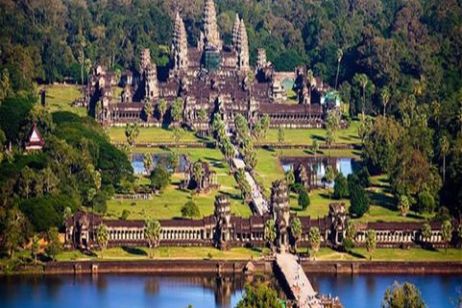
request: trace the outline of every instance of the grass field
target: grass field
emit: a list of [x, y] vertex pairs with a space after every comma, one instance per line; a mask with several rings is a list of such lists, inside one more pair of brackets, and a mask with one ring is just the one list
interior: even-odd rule
[[[139, 135], [135, 142], [142, 143], [148, 142], [153, 143], [174, 143], [174, 135], [172, 129], [168, 129], [153, 127], [145, 128], [141, 127]], [[109, 127], [106, 131], [110, 138], [112, 142], [126, 142], [125, 129], [124, 127]], [[204, 139], [199, 138], [195, 136], [194, 132], [191, 131], [181, 130], [181, 137], [179, 142], [192, 142], [203, 143]]]
[[[321, 143], [325, 142], [327, 130], [325, 129], [284, 129], [284, 144], [299, 144], [312, 145], [313, 140], [317, 140]], [[339, 130], [336, 135], [335, 143], [356, 144], [360, 142], [358, 137], [358, 133], [359, 121], [353, 121], [350, 126], [346, 129]], [[279, 143], [278, 136], [278, 129], [270, 129], [264, 141], [256, 142], [262, 144], [267, 143]]]
[[[178, 186], [182, 178], [182, 174], [175, 174], [172, 178], [172, 183], [161, 195], [155, 196], [153, 200], [110, 200], [108, 203], [108, 209], [107, 216], [113, 218], [120, 217], [124, 209], [130, 211], [129, 219], [144, 219], [147, 217], [158, 219], [168, 219], [176, 217], [181, 217], [181, 207], [189, 200], [191, 195], [189, 191], [180, 190]], [[251, 215], [251, 210], [247, 204], [243, 204], [240, 198], [240, 192], [233, 176], [229, 174], [229, 166], [223, 161], [223, 157], [220, 151], [216, 149], [187, 149], [179, 148], [178, 153], [188, 155], [192, 162], [201, 159], [209, 163], [217, 174], [218, 180], [221, 188], [217, 191], [212, 191], [207, 194], [194, 195], [194, 200], [199, 207], [202, 216], [207, 216], [212, 214], [214, 210], [214, 199], [217, 194], [222, 193], [226, 194], [230, 197], [232, 214], [233, 213], [239, 216], [247, 217]], [[158, 148], [150, 148], [148, 151], [158, 153], [166, 153], [166, 150], [162, 150]], [[136, 152], [144, 150], [137, 148]]]
[[46, 105], [48, 109], [52, 112], [61, 111], [67, 111], [75, 113], [81, 116], [86, 116], [87, 112], [86, 108], [80, 107], [73, 107], [72, 102], [76, 99], [82, 96], [78, 86], [72, 85], [57, 84], [55, 85], [46, 85]]
[[79, 251], [65, 251], [57, 256], [57, 261], [82, 260], [119, 260], [137, 260], [148, 259], [151, 257], [154, 259], [166, 259], [170, 260], [191, 259], [203, 260], [204, 259], [241, 260], [260, 259], [267, 250], [262, 251], [244, 248], [234, 248], [224, 251], [211, 247], [160, 247], [153, 249], [150, 252], [146, 247], [138, 248], [133, 248], [119, 247], [117, 248], [111, 248], [100, 251], [95, 251], [96, 255], [90, 256], [85, 255]]
[[[385, 248], [381, 249], [375, 249], [372, 253], [372, 261], [441, 261], [462, 261], [462, 250], [458, 249], [447, 249], [447, 253], [444, 249], [436, 250], [428, 250], [419, 248], [405, 249], [392, 249]], [[365, 248], [354, 248], [352, 254], [339, 252], [333, 250], [329, 248], [323, 248], [316, 254], [316, 260], [332, 261], [343, 260], [369, 260], [369, 254]], [[305, 252], [302, 249], [301, 252]]]

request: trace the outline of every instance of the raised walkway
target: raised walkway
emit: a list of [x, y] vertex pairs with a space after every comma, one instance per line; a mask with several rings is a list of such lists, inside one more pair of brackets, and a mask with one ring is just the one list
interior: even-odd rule
[[281, 253], [276, 255], [276, 265], [281, 273], [281, 279], [284, 279], [287, 286], [298, 307], [303, 308], [319, 308], [323, 307], [320, 300], [317, 295], [301, 266], [297, 261], [296, 256], [288, 253]]

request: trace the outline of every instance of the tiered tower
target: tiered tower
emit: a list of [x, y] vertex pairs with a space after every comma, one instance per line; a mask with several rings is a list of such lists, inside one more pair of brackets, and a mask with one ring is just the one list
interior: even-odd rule
[[238, 45], [240, 32], [240, 19], [238, 14], [236, 14], [236, 16], [233, 28], [232, 37], [232, 42], [233, 46], [236, 50], [238, 49]]
[[159, 96], [159, 92], [157, 76], [157, 69], [155, 64], [151, 63], [145, 68], [144, 72], [145, 84], [145, 98], [148, 100], [152, 100], [150, 101], [157, 99]]
[[203, 21], [204, 25], [205, 45], [210, 45], [214, 47], [220, 51], [222, 47], [222, 42], [221, 42], [218, 30], [217, 22], [215, 5], [213, 0], [206, 0], [204, 10], [204, 16]]
[[239, 70], [242, 71], [246, 72], [250, 69], [249, 60], [249, 53], [248, 40], [247, 33], [245, 25], [244, 20], [240, 20], [239, 30], [239, 34], [237, 46], [238, 56], [238, 62]]
[[217, 222], [215, 238], [216, 242], [216, 246], [221, 249], [225, 249], [229, 248], [227, 244], [230, 239], [231, 217], [230, 203], [228, 198], [224, 195], [220, 194], [215, 197], [215, 210], [214, 214]]
[[184, 23], [180, 16], [179, 12], [177, 12], [175, 20], [173, 40], [172, 47], [172, 54], [174, 61], [174, 70], [178, 71], [179, 70], [184, 70], [188, 68], [189, 64], [188, 55], [187, 36]]
[[139, 72], [140, 70], [140, 75], [143, 75], [147, 67], [151, 64], [151, 60], [150, 51], [148, 48], [146, 48], [141, 51], [140, 60], [140, 67]]
[[288, 234], [290, 214], [289, 202], [288, 189], [286, 182], [282, 180], [277, 181], [273, 182], [271, 190], [271, 206], [273, 214], [275, 219], [277, 231], [277, 245], [281, 252], [285, 252], [289, 246], [289, 239]]

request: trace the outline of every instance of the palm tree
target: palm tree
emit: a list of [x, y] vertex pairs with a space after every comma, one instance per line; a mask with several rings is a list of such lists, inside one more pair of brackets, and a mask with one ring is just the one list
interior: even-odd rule
[[370, 259], [372, 259], [372, 254], [373, 250], [375, 250], [377, 242], [377, 238], [375, 230], [368, 230], [366, 234], [366, 248], [369, 254]]
[[386, 114], [386, 109], [388, 104], [390, 100], [391, 95], [390, 91], [388, 87], [384, 87], [381, 92], [381, 96], [383, 107], [383, 115], [385, 118]]
[[144, 108], [143, 108], [145, 115], [146, 113], [147, 121], [149, 121], [151, 119], [153, 111], [153, 107], [152, 102], [148, 99], [145, 100]]
[[136, 139], [139, 135], [140, 131], [138, 126], [135, 122], [134, 124], [127, 124], [126, 128], [125, 129], [125, 135], [127, 139], [128, 144], [132, 147], [135, 143]]
[[[158, 220], [148, 220], [146, 221], [145, 222], [145, 235], [150, 249], [157, 247], [159, 245], [161, 230], [161, 226]], [[152, 257], [152, 253], [150, 251], [150, 257]]]
[[298, 240], [301, 236], [302, 232], [302, 227], [300, 219], [298, 217], [294, 217], [291, 221], [290, 228], [292, 235], [293, 236], [295, 241], [294, 246], [294, 250], [297, 251], [297, 244]]
[[271, 251], [274, 252], [274, 242], [276, 238], [276, 230], [275, 221], [272, 219], [270, 219], [266, 221], [264, 227], [264, 238], [270, 247]]
[[343, 57], [343, 51], [340, 47], [337, 51], [337, 70], [335, 84], [335, 90], [337, 90], [338, 82], [339, 73], [340, 65], [341, 61]]
[[440, 147], [440, 156], [443, 160], [443, 183], [445, 182], [446, 166], [446, 157], [448, 154], [450, 147], [449, 141], [447, 137], [448, 136], [443, 135], [440, 139], [439, 141]]
[[153, 162], [151, 154], [147, 153], [146, 152], [143, 156], [143, 160], [144, 168], [146, 172], [147, 175], [149, 175], [151, 170], [153, 166]]
[[101, 255], [103, 258], [103, 250], [106, 249], [109, 239], [109, 234], [107, 226], [103, 224], [100, 224], [97, 229], [97, 235], [96, 233], [97, 238], [97, 242], [101, 251]]
[[364, 118], [365, 113], [366, 95], [366, 88], [369, 82], [367, 75], [363, 74], [359, 74], [357, 78], [357, 80], [358, 80], [362, 90], [362, 103], [361, 112]]
[[178, 147], [182, 136], [182, 130], [180, 128], [176, 127], [173, 129], [173, 133], [172, 135], [175, 145], [175, 147]]
[[[452, 238], [453, 227], [450, 220], [445, 220], [442, 224], [441, 234], [442, 236], [443, 241], [447, 243], [448, 245]], [[445, 252], [447, 252], [447, 246], [446, 244]]]
[[167, 101], [164, 99], [160, 99], [158, 103], [157, 108], [158, 111], [160, 116], [159, 120], [162, 122], [164, 116], [167, 110], [168, 106]]
[[313, 227], [309, 229], [309, 240], [310, 246], [313, 252], [313, 256], [315, 260], [316, 254], [319, 251], [321, 242], [321, 236], [319, 228], [315, 227]]
[[172, 121], [174, 122], [178, 122], [181, 120], [183, 113], [184, 104], [182, 99], [181, 98], [177, 98], [172, 105], [171, 109], [171, 113]]

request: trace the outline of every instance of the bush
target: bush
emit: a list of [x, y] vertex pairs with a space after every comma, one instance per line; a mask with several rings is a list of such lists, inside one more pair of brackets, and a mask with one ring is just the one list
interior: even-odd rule
[[305, 188], [301, 183], [293, 183], [290, 187], [291, 191], [292, 191], [298, 194], [302, 191], [306, 189]]
[[126, 209], [125, 208], [122, 212], [120, 219], [123, 220], [127, 220], [130, 214], [130, 213], [131, 212]]
[[192, 201], [188, 201], [182, 208], [181, 210], [182, 216], [188, 218], [199, 217], [200, 215], [200, 211], [196, 203]]
[[361, 186], [365, 188], [370, 186], [371, 185], [370, 180], [370, 174], [367, 168], [368, 167], [363, 167], [357, 174], [358, 179]]
[[107, 210], [107, 197], [105, 193], [106, 192], [100, 191], [96, 193], [96, 194], [92, 201], [93, 207], [93, 208], [97, 213], [101, 214], [105, 214]]
[[355, 181], [354, 177], [349, 177], [348, 187], [350, 195], [350, 202], [351, 204], [349, 210], [350, 214], [356, 217], [361, 217], [368, 211], [369, 207], [369, 201], [364, 188]]
[[307, 189], [304, 189], [300, 191], [298, 197], [298, 204], [304, 211], [310, 204], [310, 199], [308, 194], [306, 190]]
[[426, 190], [424, 190], [424, 191], [418, 194], [418, 200], [415, 206], [414, 207], [415, 212], [421, 213], [426, 212], [432, 213], [434, 211], [435, 205], [435, 200], [433, 196]]
[[344, 175], [340, 173], [335, 177], [334, 190], [333, 197], [336, 199], [340, 199], [348, 197], [348, 184], [347, 179], [343, 176]]
[[150, 179], [151, 183], [151, 187], [155, 190], [160, 191], [162, 192], [170, 183], [170, 175], [166, 169], [162, 166], [158, 166], [151, 172]]

